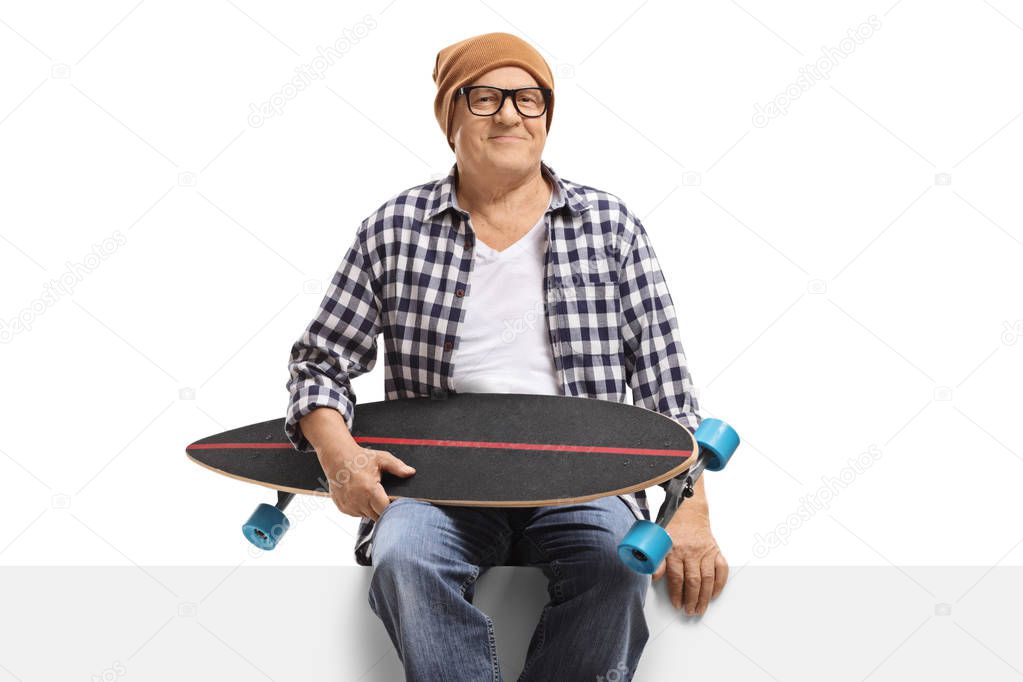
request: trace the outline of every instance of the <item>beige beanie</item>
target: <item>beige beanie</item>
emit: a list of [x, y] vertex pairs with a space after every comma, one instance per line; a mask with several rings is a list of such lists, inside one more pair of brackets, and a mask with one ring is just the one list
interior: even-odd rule
[[[550, 88], [552, 93], [546, 114], [546, 130], [550, 129], [554, 105], [552, 72], [543, 57], [529, 44], [516, 36], [506, 33], [497, 32], [484, 34], [466, 39], [442, 49], [438, 54], [433, 72], [433, 79], [438, 88], [434, 106], [436, 118], [447, 140], [449, 139], [454, 112], [454, 97], [458, 88], [471, 83], [481, 75], [493, 69], [504, 66], [516, 66], [529, 72], [540, 86]], [[454, 151], [454, 145], [449, 140], [449, 145]]]

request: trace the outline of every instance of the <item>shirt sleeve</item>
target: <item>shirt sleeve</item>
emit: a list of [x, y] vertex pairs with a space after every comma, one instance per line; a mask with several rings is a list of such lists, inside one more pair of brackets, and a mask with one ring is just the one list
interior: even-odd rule
[[668, 416], [694, 431], [702, 420], [682, 346], [672, 299], [652, 245], [643, 225], [635, 219], [635, 236], [619, 272], [619, 292], [622, 305], [622, 335], [627, 381], [632, 390], [634, 404]]
[[376, 362], [381, 303], [366, 247], [365, 230], [360, 229], [333, 278], [321, 302], [318, 312], [291, 349], [289, 365], [290, 377], [286, 385], [290, 395], [285, 425], [286, 436], [297, 450], [307, 452], [314, 449], [301, 432], [299, 420], [314, 409], [328, 407], [339, 410], [350, 431], [353, 425], [356, 396], [351, 386], [352, 379], [372, 370]]

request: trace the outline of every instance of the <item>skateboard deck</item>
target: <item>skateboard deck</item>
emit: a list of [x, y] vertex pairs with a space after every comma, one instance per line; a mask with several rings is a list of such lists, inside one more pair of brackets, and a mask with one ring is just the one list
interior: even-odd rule
[[[568, 504], [637, 491], [681, 475], [695, 462], [699, 448], [690, 431], [671, 418], [642, 407], [589, 398], [529, 394], [451, 393], [441, 399], [422, 397], [356, 405], [352, 436], [362, 447], [388, 451], [417, 470], [406, 479], [383, 472], [381, 482], [389, 498], [408, 497], [446, 505], [512, 507]], [[326, 479], [315, 452], [297, 452], [284, 435], [284, 419], [275, 419], [211, 436], [187, 446], [186, 453], [193, 461], [220, 474], [287, 493], [329, 495]]]

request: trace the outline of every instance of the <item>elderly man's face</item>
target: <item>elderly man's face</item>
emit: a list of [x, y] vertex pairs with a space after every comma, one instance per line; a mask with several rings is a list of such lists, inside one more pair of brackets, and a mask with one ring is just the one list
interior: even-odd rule
[[[538, 165], [546, 140], [546, 114], [533, 118], [521, 116], [515, 108], [511, 97], [505, 99], [501, 109], [493, 116], [478, 116], [469, 111], [464, 96], [457, 96], [452, 126], [452, 140], [454, 144], [456, 157], [460, 164], [478, 168], [492, 167], [496, 169], [523, 170]], [[468, 85], [487, 85], [506, 89], [539, 86], [536, 80], [526, 71], [518, 67], [508, 66], [494, 69], [482, 75]]]

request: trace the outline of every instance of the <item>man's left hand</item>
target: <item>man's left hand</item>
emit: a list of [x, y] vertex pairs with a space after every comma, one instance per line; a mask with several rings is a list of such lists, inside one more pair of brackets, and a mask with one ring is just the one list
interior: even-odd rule
[[717, 597], [725, 585], [728, 575], [728, 564], [719, 549], [710, 529], [709, 517], [702, 513], [682, 513], [681, 508], [668, 524], [666, 528], [674, 544], [651, 578], [656, 581], [666, 574], [669, 596], [676, 609], [685, 606], [686, 615], [702, 615], [706, 610], [710, 600]]

